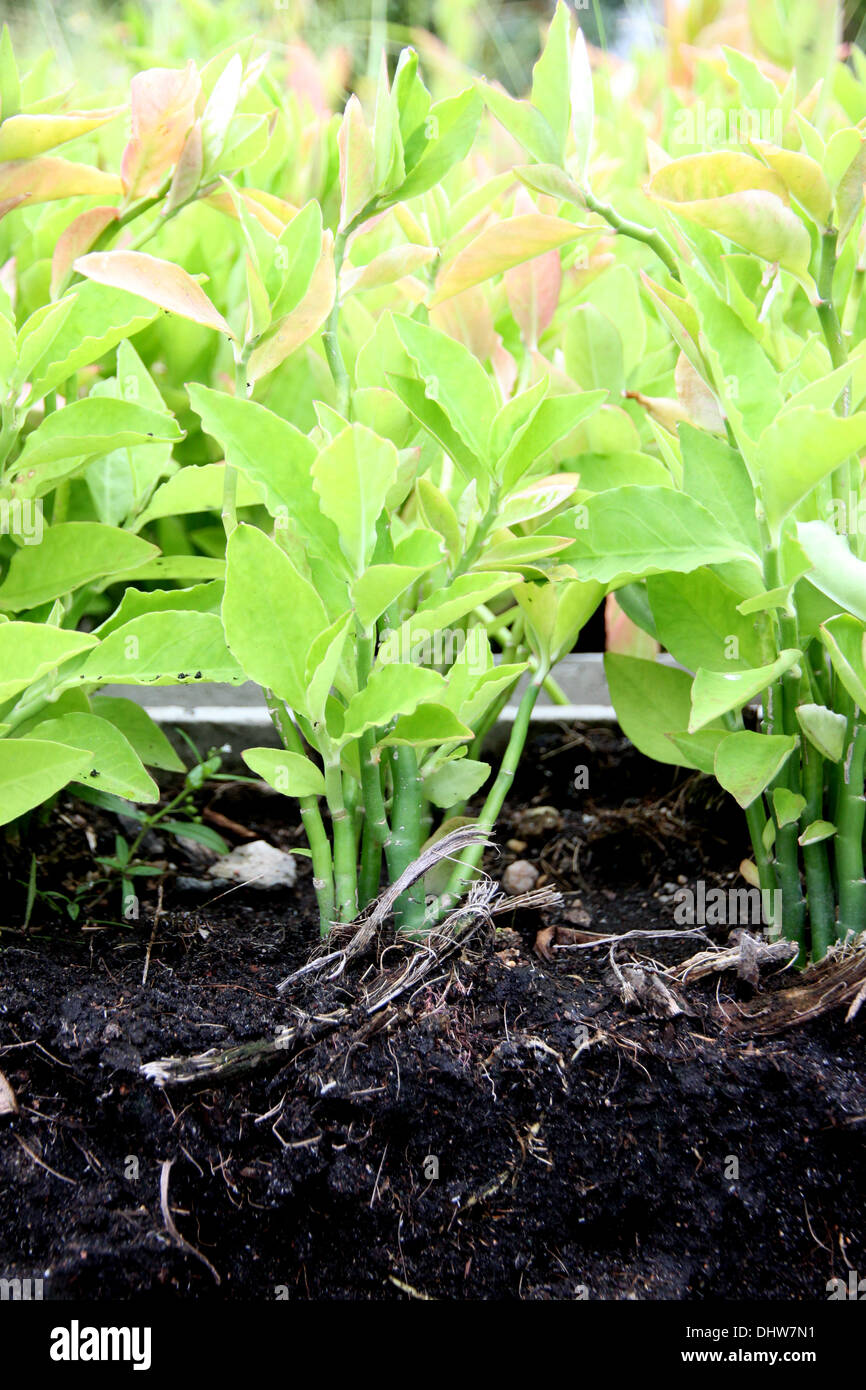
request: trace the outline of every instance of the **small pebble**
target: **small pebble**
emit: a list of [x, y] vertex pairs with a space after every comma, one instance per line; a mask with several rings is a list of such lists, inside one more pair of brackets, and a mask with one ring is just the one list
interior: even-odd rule
[[539, 877], [539, 870], [530, 862], [526, 860], [517, 860], [506, 868], [503, 876], [502, 883], [505, 892], [513, 896], [529, 892], [535, 887]]

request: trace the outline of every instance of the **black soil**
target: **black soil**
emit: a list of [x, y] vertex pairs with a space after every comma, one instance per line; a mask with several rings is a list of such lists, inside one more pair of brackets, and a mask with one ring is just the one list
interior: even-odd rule
[[[42, 1279], [48, 1298], [639, 1299], [825, 1299], [827, 1280], [865, 1267], [863, 1018], [832, 1014], [768, 1040], [727, 1029], [717, 1002], [748, 1003], [753, 991], [729, 974], [688, 989], [689, 1014], [663, 1020], [621, 1005], [605, 951], [560, 951], [549, 961], [534, 950], [537, 929], [556, 924], [607, 932], [674, 925], [671, 888], [679, 879], [729, 885], [746, 850], [740, 819], [710, 795], [707, 783], [646, 763], [615, 734], [571, 729], [536, 736], [488, 868], [496, 878], [514, 858], [528, 859], [565, 895], [564, 906], [544, 920], [524, 914], [447, 966], [413, 999], [411, 1016], [349, 1048], [340, 1033], [238, 1079], [161, 1090], [138, 1075], [141, 1062], [261, 1038], [292, 1019], [292, 1005], [275, 987], [309, 952], [315, 937], [306, 859], [294, 892], [184, 894], [176, 880], [201, 871], [175, 842], [151, 841], [150, 857], [167, 868], [164, 878], [141, 879], [141, 921], [114, 925], [116, 889], [83, 894], [75, 922], [48, 889], [73, 899], [97, 852], [111, 852], [116, 824], [87, 805], [64, 800], [47, 825], [1, 850], [8, 884], [0, 945], [0, 1067], [17, 1099], [18, 1112], [0, 1116], [0, 1273]], [[275, 823], [276, 802], [246, 787], [225, 786], [209, 809], [286, 848], [300, 841], [296, 827]], [[27, 932], [22, 931], [33, 850], [39, 866]], [[643, 940], [632, 953], [668, 959], [668, 951]]]

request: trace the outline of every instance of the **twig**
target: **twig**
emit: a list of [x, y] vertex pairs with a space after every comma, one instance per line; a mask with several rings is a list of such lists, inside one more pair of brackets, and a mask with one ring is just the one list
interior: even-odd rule
[[149, 970], [152, 950], [155, 943], [156, 935], [160, 919], [163, 914], [163, 903], [164, 883], [160, 881], [158, 889], [158, 898], [154, 916], [152, 933], [148, 944], [142, 978], [142, 986], [146, 986]]
[[196, 1258], [208, 1268], [218, 1286], [221, 1284], [221, 1277], [209, 1259], [199, 1250], [180, 1234], [174, 1222], [169, 1205], [169, 1182], [171, 1169], [174, 1163], [174, 1159], [165, 1159], [161, 1165], [160, 1184], [160, 1206], [166, 1230], [179, 1247], [183, 1249]]

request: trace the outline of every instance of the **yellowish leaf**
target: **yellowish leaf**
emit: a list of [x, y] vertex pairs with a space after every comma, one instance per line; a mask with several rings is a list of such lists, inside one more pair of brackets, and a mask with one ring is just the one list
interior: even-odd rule
[[324, 232], [322, 240], [322, 254], [314, 272], [309, 286], [300, 303], [284, 317], [250, 355], [247, 372], [247, 381], [251, 385], [274, 369], [323, 326], [331, 311], [336, 293], [336, 282], [333, 251], [333, 238], [331, 232]]
[[123, 192], [121, 181], [116, 175], [105, 172], [88, 165], [70, 162], [58, 157], [45, 155], [32, 159], [0, 163], [0, 199], [20, 198], [34, 204], [80, 195], [109, 197], [119, 195]]
[[469, 243], [441, 272], [431, 304], [435, 305], [493, 276], [551, 250], [568, 244], [587, 234], [591, 229], [551, 216], [536, 212], [512, 217], [490, 225]]
[[194, 61], [190, 61], [183, 70], [152, 68], [136, 75], [131, 81], [131, 101], [132, 123], [131, 136], [123, 154], [121, 168], [124, 189], [129, 199], [151, 196], [158, 190], [168, 172], [174, 167], [195, 118], [195, 108], [200, 89], [200, 80]]

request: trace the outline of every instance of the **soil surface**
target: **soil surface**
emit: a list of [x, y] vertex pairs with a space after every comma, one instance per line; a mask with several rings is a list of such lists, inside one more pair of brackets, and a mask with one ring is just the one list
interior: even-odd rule
[[[299, 858], [298, 886], [275, 894], [217, 887], [198, 897], [182, 881], [201, 873], [200, 853], [156, 835], [146, 848], [166, 875], [140, 880], [141, 920], [117, 924], [117, 885], [78, 892], [98, 853], [112, 853], [116, 822], [70, 798], [23, 844], [0, 846], [0, 870], [7, 881], [0, 945], [0, 1066], [19, 1108], [0, 1117], [0, 1270], [6, 1278], [43, 1278], [45, 1298], [274, 1299], [826, 1299], [827, 1280], [866, 1268], [864, 1017], [845, 1023], [843, 1009], [769, 1039], [733, 1030], [726, 1021], [753, 1001], [753, 989], [729, 971], [683, 989], [686, 1012], [667, 1019], [621, 1003], [607, 949], [536, 951], [536, 933], [546, 925], [608, 933], [674, 927], [672, 891], [680, 883], [732, 886], [746, 847], [741, 819], [702, 780], [646, 762], [614, 732], [553, 728], [535, 737], [487, 867], [497, 879], [515, 859], [530, 861], [565, 898], [556, 911], [505, 916], [425, 983], [388, 1027], [351, 1043], [340, 1033], [224, 1082], [159, 1089], [138, 1074], [141, 1062], [261, 1039], [292, 1020], [295, 1003], [314, 1013], [339, 1003], [341, 984], [281, 997], [276, 987], [316, 944], [308, 861]], [[287, 849], [301, 842], [297, 826], [279, 822], [278, 802], [250, 786], [226, 784], [206, 795], [209, 812]], [[620, 947], [617, 959], [682, 960], [700, 946], [639, 939]], [[763, 977], [768, 994], [791, 986], [792, 974]], [[34, 849], [38, 868], [24, 932]], [[79, 895], [74, 922], [64, 905]], [[723, 943], [729, 926], [706, 933]]]

